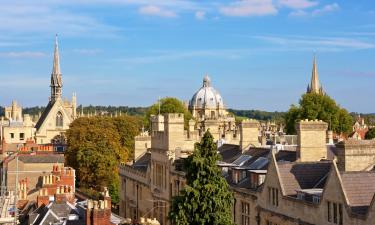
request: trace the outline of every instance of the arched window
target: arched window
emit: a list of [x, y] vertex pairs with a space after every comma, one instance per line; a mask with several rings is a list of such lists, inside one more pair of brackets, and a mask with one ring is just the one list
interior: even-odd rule
[[63, 127], [63, 116], [61, 112], [58, 112], [56, 116], [56, 127]]

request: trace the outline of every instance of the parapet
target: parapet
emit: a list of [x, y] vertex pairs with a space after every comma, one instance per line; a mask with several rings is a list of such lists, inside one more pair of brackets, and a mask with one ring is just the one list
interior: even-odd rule
[[324, 121], [315, 119], [316, 120], [312, 120], [304, 119], [306, 120], [302, 120], [296, 123], [296, 130], [327, 130], [328, 126], [329, 125], [325, 122]]
[[164, 115], [164, 119], [165, 123], [184, 123], [184, 114], [182, 113], [167, 113], [165, 114]]
[[244, 119], [246, 120], [242, 120], [240, 124], [241, 127], [246, 128], [258, 128], [260, 124], [258, 120], [252, 119]]

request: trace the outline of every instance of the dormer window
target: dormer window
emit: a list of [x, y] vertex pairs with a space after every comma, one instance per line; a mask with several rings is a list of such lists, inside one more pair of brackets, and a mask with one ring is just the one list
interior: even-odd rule
[[297, 195], [297, 199], [303, 200], [305, 198], [305, 194], [301, 192], [298, 192]]
[[320, 203], [320, 196], [313, 196], [313, 203], [318, 204]]

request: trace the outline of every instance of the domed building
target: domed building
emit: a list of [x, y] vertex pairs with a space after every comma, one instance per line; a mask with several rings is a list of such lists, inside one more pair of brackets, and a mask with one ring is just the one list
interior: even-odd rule
[[203, 80], [203, 84], [201, 88], [195, 93], [189, 103], [189, 109], [194, 117], [199, 121], [202, 121], [206, 119], [217, 119], [225, 117], [228, 115], [228, 112], [226, 111], [224, 103], [221, 95], [215, 88], [211, 86], [211, 82], [210, 78], [206, 75]]
[[210, 78], [206, 75], [203, 79], [203, 84], [201, 88], [195, 93], [189, 102], [189, 109], [195, 119], [198, 123], [198, 129], [201, 133], [209, 129], [217, 141], [218, 139], [224, 138], [228, 138], [229, 132], [231, 137], [235, 131], [235, 117], [228, 113], [225, 107], [223, 99], [219, 92], [212, 86]]

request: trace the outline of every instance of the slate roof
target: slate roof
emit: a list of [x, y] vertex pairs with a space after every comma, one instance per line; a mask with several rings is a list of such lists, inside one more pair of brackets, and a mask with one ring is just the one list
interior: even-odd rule
[[149, 152], [147, 152], [141, 156], [136, 160], [132, 166], [134, 168], [138, 170], [140, 170], [146, 172], [149, 165], [150, 165], [151, 159], [151, 153]]
[[332, 165], [330, 161], [323, 161], [319, 162], [311, 162], [298, 163], [282, 162], [278, 162], [278, 167], [281, 181], [285, 191], [285, 195], [290, 195], [292, 196], [297, 194], [296, 190], [303, 189], [319, 188], [323, 188], [328, 174], [330, 170]]
[[24, 155], [20, 154], [18, 158], [19, 160], [25, 163], [64, 163], [65, 159], [63, 154], [51, 154], [33, 155]]
[[342, 179], [343, 187], [348, 199], [349, 203], [353, 210], [359, 213], [364, 212], [371, 203], [373, 197], [375, 192], [375, 172], [367, 172], [361, 171], [359, 172], [343, 172], [340, 174]]
[[228, 144], [224, 144], [218, 149], [219, 153], [220, 154], [222, 158], [221, 161], [228, 163], [231, 163], [236, 159], [242, 154], [242, 152], [239, 145]]
[[[69, 214], [75, 214], [79, 216], [80, 216], [80, 215], [77, 209], [72, 205], [66, 202], [59, 203], [55, 202], [50, 202], [47, 206], [43, 205], [38, 208], [33, 212], [29, 215], [29, 224], [33, 223], [34, 224], [46, 225], [58, 223], [56, 224], [62, 224], [61, 220], [62, 221], [68, 218]], [[70, 221], [66, 224], [80, 224], [84, 225], [85, 223], [84, 219], [81, 214], [81, 218], [77, 221]]]
[[35, 127], [38, 131], [39, 129], [42, 125], [45, 120], [50, 112], [54, 104], [50, 101], [41, 115], [41, 116], [37, 122], [37, 125], [36, 123]]

